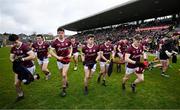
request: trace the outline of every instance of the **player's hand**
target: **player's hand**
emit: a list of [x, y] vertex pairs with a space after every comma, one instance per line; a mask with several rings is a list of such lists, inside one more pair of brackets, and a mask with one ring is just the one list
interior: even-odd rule
[[107, 60], [106, 62], [107, 64], [110, 63], [110, 60]]
[[113, 58], [109, 61], [114, 62], [114, 58]]
[[62, 60], [64, 58], [62, 57], [58, 57], [58, 60]]
[[67, 58], [71, 58], [71, 57], [70, 53], [67, 57]]
[[144, 64], [138, 61], [136, 61], [135, 65], [138, 67], [144, 67]]
[[173, 53], [172, 52], [172, 56], [175, 56], [177, 54]]
[[51, 58], [53, 56], [50, 54], [48, 54], [48, 58]]
[[13, 61], [20, 62], [24, 61], [25, 60], [21, 57], [19, 57]]
[[98, 59], [94, 60], [97, 62], [100, 60]]
[[173, 55], [177, 55], [178, 53], [177, 52], [173, 52], [172, 56]]

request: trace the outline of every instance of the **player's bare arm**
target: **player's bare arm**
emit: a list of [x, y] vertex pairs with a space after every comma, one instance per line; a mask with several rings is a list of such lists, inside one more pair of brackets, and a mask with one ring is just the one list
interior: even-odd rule
[[57, 59], [62, 60], [63, 58], [64, 57], [59, 57], [55, 52], [54, 53], [55, 49], [51, 47], [49, 53], [54, 57]]
[[9, 56], [11, 62], [15, 61], [14, 60], [15, 55], [14, 54], [10, 54], [10, 58]]
[[130, 59], [130, 54], [126, 53], [125, 56], [125, 62], [129, 63], [134, 64], [137, 62]]
[[31, 60], [35, 59], [35, 55], [33, 51], [32, 50], [26, 53], [30, 56], [28, 56], [21, 59], [24, 61]]

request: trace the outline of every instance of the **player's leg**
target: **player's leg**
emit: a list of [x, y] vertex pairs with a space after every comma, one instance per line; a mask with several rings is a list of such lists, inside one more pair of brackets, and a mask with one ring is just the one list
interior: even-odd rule
[[48, 63], [43, 63], [42, 67], [42, 71], [43, 71], [46, 77], [46, 80], [50, 80], [49, 79], [51, 75], [51, 73], [50, 73], [48, 68], [46, 67], [48, 67]]
[[85, 74], [84, 79], [84, 94], [87, 95], [88, 93], [88, 81], [90, 78], [90, 71], [87, 66], [84, 66], [84, 70]]
[[162, 66], [161, 62], [160, 64], [157, 64], [153, 66], [153, 68], [162, 67]]
[[[60, 78], [62, 76], [62, 68], [63, 68], [63, 64], [61, 62], [57, 61], [57, 65], [59, 70], [59, 73], [60, 73]], [[61, 95], [64, 95], [64, 92], [61, 92]], [[62, 88], [63, 89], [63, 88]], [[63, 91], [63, 90], [62, 90]]]
[[123, 61], [123, 54], [119, 52], [117, 55], [118, 55], [119, 61], [118, 63], [117, 61], [117, 72], [121, 72], [121, 64]]
[[79, 57], [78, 52], [77, 52], [75, 53], [74, 53], [73, 57], [75, 65], [74, 66], [74, 70], [76, 71], [77, 70], [78, 62], [78, 55]]
[[[154, 63], [156, 62], [150, 62], [149, 66], [149, 70], [152, 70], [154, 68], [162, 68], [162, 64], [161, 63], [155, 64]], [[159, 63], [159, 60], [158, 61]]]
[[60, 95], [65, 96], [66, 96], [66, 90], [68, 83], [67, 79], [67, 75], [69, 67], [69, 64], [63, 64], [62, 71], [62, 89], [63, 87], [62, 94]]
[[166, 74], [167, 68], [168, 70], [168, 60], [161, 60], [162, 68], [162, 70], [161, 75], [167, 77], [168, 77], [170, 76]]
[[41, 68], [46, 77], [46, 80], [49, 80], [51, 73], [49, 71], [48, 66], [49, 60], [48, 59], [44, 59], [43, 63], [42, 64], [42, 68]]
[[104, 66], [105, 70], [105, 72], [103, 74], [103, 81], [102, 85], [106, 86], [106, 78], [109, 66], [109, 64], [105, 64], [105, 68]]
[[38, 58], [38, 63], [41, 67], [41, 69], [46, 76], [49, 72], [48, 67], [47, 69], [49, 61], [47, 57], [46, 59], [40, 60]]
[[18, 74], [15, 74], [15, 79], [14, 83], [17, 95], [16, 101], [19, 101], [24, 98], [24, 94], [21, 86], [21, 82], [18, 78]]
[[89, 77], [91, 78], [96, 70], [96, 64], [94, 64], [92, 69], [90, 69], [90, 72]]
[[135, 73], [137, 77], [133, 84], [137, 84], [144, 81], [144, 74], [142, 73], [138, 74], [140, 73]]
[[88, 93], [88, 83], [94, 73], [96, 69], [96, 64], [94, 64], [91, 70], [89, 67], [85, 66], [84, 67], [85, 74], [84, 83], [84, 87], [85, 85], [84, 90], [84, 94], [87, 95]]
[[136, 85], [139, 83], [144, 81], [144, 74], [142, 73], [135, 73], [137, 77], [135, 81], [131, 84], [132, 91], [135, 92], [136, 90]]
[[129, 78], [130, 78], [131, 74], [135, 72], [135, 69], [134, 68], [130, 68], [126, 67], [125, 75], [124, 76], [122, 82], [122, 89], [125, 90], [126, 89], [125, 84]]
[[[157, 50], [156, 53], [154, 60], [153, 58], [153, 62], [152, 60], [149, 65], [149, 70], [153, 70], [151, 69], [156, 68], [158, 67], [161, 68], [162, 66], [162, 64], [158, 62], [160, 62], [160, 54]], [[155, 63], [156, 63], [156, 64], [155, 65]], [[157, 65], [157, 63], [158, 63], [158, 64]]]
[[100, 72], [98, 77], [97, 82], [100, 83], [101, 77], [105, 72], [105, 62], [100, 62]]

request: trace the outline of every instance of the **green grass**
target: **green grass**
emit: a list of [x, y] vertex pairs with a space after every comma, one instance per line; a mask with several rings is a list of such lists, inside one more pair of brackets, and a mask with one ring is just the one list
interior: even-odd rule
[[127, 84], [127, 90], [123, 95], [121, 88], [121, 84], [122, 78], [124, 74], [124, 68], [121, 73], [113, 72], [112, 76], [107, 78], [107, 82], [108, 86], [106, 87], [102, 86], [96, 83], [97, 75], [98, 77], [99, 65], [96, 71], [90, 82], [89, 91], [89, 95], [84, 97], [83, 90], [83, 80], [84, 74], [82, 65], [79, 61], [79, 67], [78, 71], [73, 71], [73, 62], [71, 64], [68, 75], [69, 84], [69, 88], [67, 90], [67, 96], [63, 98], [60, 95], [61, 80], [61, 76], [59, 75], [55, 59], [50, 60], [49, 68], [52, 74], [50, 81], [45, 81], [44, 76], [40, 69], [38, 65], [36, 65], [38, 74], [40, 72], [41, 79], [38, 81], [36, 81], [27, 86], [23, 84], [23, 89], [25, 93], [25, 99], [19, 102], [14, 103], [16, 96], [14, 85], [14, 73], [12, 73], [11, 64], [9, 60], [9, 48], [1, 48], [0, 51], [0, 108], [5, 109], [9, 108], [10, 109], [16, 108], [16, 109], [20, 108], [27, 109], [27, 108], [31, 109], [35, 108], [42, 109], [47, 109], [51, 108], [58, 109], [56, 108], [77, 109], [83, 109], [87, 108], [94, 109], [101, 109], [105, 108], [108, 109], [127, 108], [144, 109], [142, 108], [159, 109], [157, 108], [168, 109], [172, 108], [176, 109], [180, 108], [180, 72], [177, 71], [180, 67], [180, 61], [176, 64], [171, 64], [172, 68], [169, 67], [168, 74], [170, 74], [170, 78], [164, 78], [159, 75], [160, 71], [159, 69], [155, 69], [151, 71], [145, 71], [145, 82], [137, 86], [137, 93], [132, 93], [129, 84], [135, 79], [135, 75], [131, 77]]

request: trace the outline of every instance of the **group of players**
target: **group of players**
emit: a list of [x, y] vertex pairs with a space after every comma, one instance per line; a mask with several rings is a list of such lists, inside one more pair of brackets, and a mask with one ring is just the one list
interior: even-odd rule
[[[101, 83], [101, 77], [103, 77], [102, 81], [102, 85], [106, 86], [106, 78], [110, 62], [115, 62], [120, 65], [125, 63], [125, 74], [123, 78], [122, 85], [122, 89], [125, 90], [126, 88], [126, 83], [132, 74], [133, 72], [137, 77], [131, 85], [132, 91], [135, 92], [136, 90], [136, 85], [144, 80], [144, 76], [143, 72], [148, 65], [147, 62], [147, 55], [145, 51], [147, 48], [148, 39], [143, 40], [141, 35], [138, 34], [133, 37], [133, 42], [130, 43], [125, 39], [118, 40], [116, 44], [112, 44], [111, 38], [107, 38], [103, 44], [99, 45], [95, 45], [95, 38], [96, 38], [93, 34], [89, 34], [84, 44], [78, 43], [75, 38], [70, 38], [72, 39], [65, 38], [65, 34], [64, 29], [58, 27], [57, 32], [57, 36], [50, 44], [46, 42], [42, 35], [36, 35], [36, 41], [32, 45], [28, 45], [22, 42], [18, 36], [14, 34], [10, 35], [9, 40], [15, 43], [11, 49], [10, 56], [11, 63], [12, 62], [16, 61], [20, 62], [21, 66], [25, 67], [29, 71], [30, 71], [33, 76], [34, 80], [39, 79], [39, 75], [35, 73], [34, 59], [37, 58], [38, 63], [41, 67], [41, 69], [45, 75], [45, 79], [47, 80], [51, 77], [51, 73], [48, 69], [49, 57], [53, 57], [57, 59], [57, 63], [59, 71], [62, 77], [62, 87], [61, 96], [63, 97], [67, 95], [66, 90], [68, 86], [68, 82], [67, 77], [69, 66], [71, 61], [71, 57], [73, 57], [74, 63], [74, 71], [78, 70], [78, 57], [80, 52], [81, 59], [84, 66], [84, 94], [88, 96], [88, 83], [93, 74], [96, 70], [96, 65], [98, 61], [100, 65], [100, 72], [96, 82]], [[167, 42], [166, 44], [162, 44], [159, 51], [160, 53], [157, 58], [161, 61], [162, 73], [163, 75], [167, 69], [169, 64], [168, 59], [172, 56], [177, 54], [174, 50], [173, 52], [171, 47], [170, 49]], [[21, 75], [15, 71], [15, 85], [16, 91], [18, 95], [16, 100], [18, 101], [24, 98], [24, 94], [20, 84], [24, 81], [18, 77]], [[115, 61], [115, 57], [119, 57], [119, 61]], [[155, 68], [155, 65], [151, 66]]]

